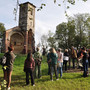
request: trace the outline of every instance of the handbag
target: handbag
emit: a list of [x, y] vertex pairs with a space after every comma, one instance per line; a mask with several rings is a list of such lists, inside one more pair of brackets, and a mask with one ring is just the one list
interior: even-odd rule
[[6, 56], [2, 56], [2, 58], [0, 58], [0, 63], [1, 65], [5, 65], [6, 63]]
[[69, 57], [68, 56], [64, 56], [63, 59], [64, 60], [68, 61], [69, 59]]
[[60, 61], [57, 62], [57, 67], [61, 67], [62, 66]]

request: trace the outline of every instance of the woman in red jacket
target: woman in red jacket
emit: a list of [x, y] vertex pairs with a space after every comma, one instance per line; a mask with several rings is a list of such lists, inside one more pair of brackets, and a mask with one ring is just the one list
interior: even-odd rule
[[28, 53], [27, 57], [24, 64], [24, 70], [26, 73], [26, 85], [29, 85], [29, 73], [31, 77], [31, 85], [34, 86], [35, 86], [34, 82], [33, 71], [34, 73], [35, 64], [34, 60], [32, 56], [32, 53]]

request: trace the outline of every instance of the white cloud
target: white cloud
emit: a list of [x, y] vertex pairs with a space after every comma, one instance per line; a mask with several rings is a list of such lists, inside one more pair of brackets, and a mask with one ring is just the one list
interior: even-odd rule
[[[38, 44], [40, 42], [42, 34], [43, 35], [47, 35], [47, 34], [50, 29], [53, 33], [54, 30], [55, 32], [55, 26], [50, 24], [50, 23], [47, 22], [47, 23], [44, 22], [36, 19], [36, 25], [35, 32], [35, 36], [36, 44]], [[53, 28], [53, 31], [52, 30]]]

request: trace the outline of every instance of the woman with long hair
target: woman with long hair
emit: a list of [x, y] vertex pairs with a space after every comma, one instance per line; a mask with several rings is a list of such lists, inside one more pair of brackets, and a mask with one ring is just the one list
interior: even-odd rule
[[51, 48], [50, 59], [49, 64], [50, 62], [50, 78], [53, 82], [53, 70], [54, 68], [55, 75], [57, 80], [58, 80], [57, 67], [57, 54], [54, 48]]
[[24, 72], [26, 72], [26, 85], [29, 85], [29, 73], [31, 77], [31, 85], [34, 86], [35, 86], [34, 82], [33, 71], [34, 73], [35, 63], [33, 57], [31, 52], [29, 53], [28, 54], [24, 64]]

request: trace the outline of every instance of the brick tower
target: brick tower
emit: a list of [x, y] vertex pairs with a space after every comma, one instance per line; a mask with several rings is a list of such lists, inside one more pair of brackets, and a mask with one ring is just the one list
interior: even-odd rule
[[8, 50], [8, 46], [12, 45], [14, 48], [14, 53], [18, 54], [21, 53], [27, 54], [30, 50], [31, 51], [33, 52], [35, 49], [35, 41], [34, 37], [35, 29], [35, 6], [29, 2], [25, 2], [27, 3], [20, 4], [19, 17], [19, 26], [6, 30], [4, 34], [3, 43], [3, 52], [6, 52]]
[[25, 37], [24, 44], [24, 48], [25, 52], [23, 53], [26, 53], [31, 50], [32, 52], [34, 50], [35, 46], [34, 34], [35, 32], [35, 6], [32, 4], [28, 2], [25, 3], [21, 4], [20, 5], [19, 19], [19, 27], [21, 28], [22, 32], [24, 32]]

